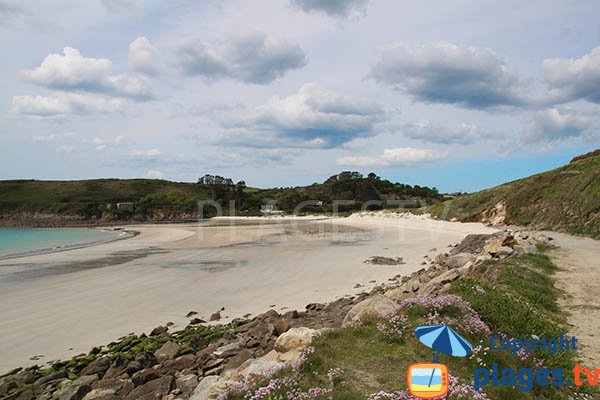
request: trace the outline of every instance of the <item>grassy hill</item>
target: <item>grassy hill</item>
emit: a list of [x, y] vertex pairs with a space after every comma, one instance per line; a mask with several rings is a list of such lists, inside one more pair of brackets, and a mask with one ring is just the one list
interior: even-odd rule
[[[241, 215], [259, 215], [261, 205], [274, 202], [279, 210], [290, 212], [303, 201], [316, 200], [323, 204], [307, 206], [303, 210], [309, 212], [333, 212], [336, 199], [354, 202], [337, 207], [339, 211], [345, 212], [359, 209], [366, 201], [377, 200], [383, 203], [369, 208], [385, 207], [388, 200], [413, 200], [416, 206], [423, 202], [430, 204], [441, 201], [441, 197], [435, 188], [406, 185], [383, 180], [373, 174], [363, 178], [361, 174], [343, 173], [334, 176], [321, 183], [298, 187], [263, 189], [241, 187], [233, 185], [212, 185], [172, 182], [164, 180], [140, 179], [102, 179], [78, 181], [54, 181], [20, 180], [0, 181], [0, 225], [27, 225], [33, 220], [37, 220], [41, 226], [46, 224], [40, 220], [52, 216], [53, 222], [49, 225], [61, 225], [60, 218], [70, 217], [70, 223], [87, 223], [93, 221], [157, 221], [192, 220], [197, 218], [198, 202], [210, 200], [219, 203], [223, 208], [224, 213], [229, 213], [230, 202], [235, 200], [235, 213]], [[132, 212], [117, 210], [117, 202], [133, 202], [136, 210]], [[215, 212], [214, 208], [206, 207], [204, 216], [212, 216]]]
[[551, 229], [600, 238], [600, 153], [596, 151], [574, 159], [568, 164], [560, 168], [508, 183], [472, 194], [464, 195], [425, 209], [438, 218], [465, 221], [488, 221], [499, 217], [504, 223], [531, 226], [541, 229]]

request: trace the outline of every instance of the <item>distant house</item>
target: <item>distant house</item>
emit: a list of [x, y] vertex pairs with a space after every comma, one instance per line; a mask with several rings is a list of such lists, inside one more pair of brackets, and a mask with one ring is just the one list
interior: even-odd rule
[[283, 211], [279, 211], [274, 203], [268, 203], [270, 204], [261, 205], [261, 212], [264, 213], [270, 213], [268, 214], [276, 213], [280, 213]]
[[122, 211], [134, 212], [134, 203], [132, 202], [118, 202], [117, 205], [117, 210]]

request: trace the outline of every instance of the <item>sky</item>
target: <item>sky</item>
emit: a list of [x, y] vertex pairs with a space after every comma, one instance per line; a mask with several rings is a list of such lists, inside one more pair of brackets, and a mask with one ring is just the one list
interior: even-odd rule
[[392, 0], [87, 0], [0, 0], [0, 179], [34, 179], [151, 178], [193, 182], [206, 173], [217, 174], [258, 187], [296, 186], [320, 182], [342, 170], [373, 172], [392, 181], [438, 187], [442, 192], [475, 191], [566, 164], [572, 157], [600, 147], [600, 1], [539, 1], [423, 0], [416, 2]]

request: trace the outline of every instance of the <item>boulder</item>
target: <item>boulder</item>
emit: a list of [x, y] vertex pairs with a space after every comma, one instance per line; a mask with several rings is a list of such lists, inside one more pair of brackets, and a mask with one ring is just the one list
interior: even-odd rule
[[34, 384], [37, 386], [43, 385], [51, 382], [58, 381], [59, 381], [67, 377], [66, 371], [62, 370], [56, 372], [37, 379]]
[[289, 323], [286, 319], [282, 318], [280, 319], [274, 323], [275, 334], [278, 336], [282, 334], [288, 330], [289, 328]]
[[240, 367], [240, 374], [248, 379], [252, 379], [254, 377], [270, 377], [276, 372], [285, 367], [285, 363], [280, 361], [275, 360], [271, 360], [253, 359], [254, 360], [249, 360]]
[[199, 383], [192, 394], [189, 400], [205, 400], [210, 399], [216, 397], [209, 397], [212, 396], [211, 390], [213, 385], [219, 381], [219, 376], [205, 376]]
[[469, 262], [474, 262], [476, 258], [473, 254], [465, 253], [458, 253], [458, 254], [450, 256], [447, 258], [445, 263], [447, 267], [452, 269], [456, 268], [460, 268]]
[[220, 358], [227, 358], [232, 356], [240, 352], [242, 349], [239, 343], [235, 342], [220, 347], [216, 349], [212, 354]]
[[381, 317], [382, 318], [394, 313], [397, 307], [397, 303], [389, 298], [379, 294], [368, 298], [357, 304], [348, 312], [342, 324], [342, 327], [347, 327], [352, 325], [364, 317], [367, 316]]
[[165, 375], [160, 378], [152, 380], [142, 385], [137, 387], [132, 391], [125, 397], [128, 400], [154, 400], [168, 394], [171, 390], [173, 388], [174, 380], [173, 376]]
[[111, 362], [109, 357], [102, 357], [96, 359], [90, 363], [84, 368], [80, 371], [80, 375], [89, 375], [98, 374], [101, 378], [108, 369], [110, 368]]
[[150, 336], [155, 336], [166, 335], [168, 330], [168, 327], [162, 326], [158, 326], [151, 331]]
[[90, 384], [85, 384], [81, 385], [72, 385], [64, 389], [58, 391], [53, 395], [54, 399], [61, 400], [81, 400], [92, 390]]
[[160, 378], [161, 374], [155, 369], [150, 368], [146, 369], [136, 372], [132, 377], [132, 381], [135, 386], [139, 386], [144, 384], [152, 380]]
[[181, 393], [185, 395], [190, 395], [198, 385], [198, 377], [194, 374], [190, 374], [188, 375], [184, 375], [176, 379], [175, 387], [180, 390]]
[[507, 257], [511, 255], [515, 252], [511, 247], [506, 246], [502, 246], [497, 250], [495, 255], [499, 258], [503, 258]]
[[22, 392], [21, 393], [16, 399], [17, 400], [35, 400], [36, 398], [36, 397], [35, 393], [31, 390], [30, 391], [29, 389]]
[[153, 366], [157, 364], [158, 360], [157, 359], [153, 353], [148, 351], [144, 351], [144, 352], [139, 353], [135, 356], [134, 361], [138, 362], [142, 368], [148, 368]]
[[293, 350], [301, 351], [310, 345], [310, 344], [315, 337], [319, 335], [319, 332], [314, 329], [303, 327], [299, 327], [297, 328], [292, 328], [278, 337], [274, 347], [277, 352], [284, 353]]
[[0, 384], [0, 394], [1, 396], [8, 395], [9, 392], [17, 388], [18, 384], [14, 381], [7, 381], [9, 382], [4, 382]]
[[528, 254], [535, 253], [537, 252], [537, 248], [535, 245], [531, 244], [518, 244], [520, 245], [515, 245], [513, 249], [516, 253], [521, 254]]
[[422, 288], [422, 292], [426, 294], [430, 294], [434, 293], [439, 290], [445, 285], [450, 283], [461, 277], [461, 269], [451, 269], [436, 277], [429, 282], [426, 286]]
[[91, 391], [82, 399], [85, 400], [120, 400], [120, 398], [116, 395], [115, 395], [114, 391], [107, 389], [95, 389]]
[[490, 239], [493, 236], [489, 234], [469, 234], [464, 238], [462, 242], [455, 247], [451, 252], [454, 254], [463, 253], [480, 253], [486, 244], [486, 241]]
[[412, 296], [408, 291], [404, 290], [404, 288], [400, 287], [388, 290], [384, 293], [384, 296], [393, 300], [397, 302]]
[[92, 375], [87, 375], [81, 376], [77, 379], [73, 381], [72, 386], [91, 385], [95, 382], [99, 380], [99, 376], [96, 374]]
[[111, 365], [104, 375], [102, 379], [108, 379], [115, 378], [125, 373], [128, 364], [127, 360], [121, 357], [117, 357], [112, 363]]
[[158, 361], [162, 361], [175, 358], [181, 347], [175, 342], [169, 341], [164, 344], [158, 349], [156, 350], [154, 354]]
[[253, 356], [252, 352], [247, 349], [243, 349], [238, 353], [234, 356], [228, 359], [226, 366], [227, 369], [233, 369], [237, 368], [243, 364], [245, 362], [253, 357]]
[[117, 379], [104, 379], [94, 383], [92, 386], [92, 389], [110, 390], [114, 393], [120, 392], [124, 387], [126, 383], [131, 383], [128, 381]]
[[173, 360], [167, 360], [160, 365], [158, 369], [161, 374], [170, 374], [187, 369], [191, 369], [197, 367], [199, 363], [198, 359], [195, 355], [191, 354], [187, 354], [179, 357]]
[[209, 320], [212, 321], [219, 321], [221, 319], [221, 315], [220, 312], [216, 312], [211, 315]]

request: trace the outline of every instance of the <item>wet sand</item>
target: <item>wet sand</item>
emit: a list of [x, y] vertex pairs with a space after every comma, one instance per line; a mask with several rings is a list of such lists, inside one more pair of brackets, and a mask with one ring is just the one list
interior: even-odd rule
[[[65, 359], [133, 332], [148, 332], [156, 326], [172, 321], [177, 329], [187, 325], [186, 314], [193, 309], [204, 319], [224, 307], [222, 322], [249, 314], [255, 315], [271, 308], [281, 311], [304, 308], [307, 303], [329, 301], [366, 290], [398, 274], [408, 274], [421, 268], [423, 256], [445, 251], [448, 245], [458, 242], [468, 233], [484, 233], [494, 231], [480, 224], [465, 224], [435, 221], [420, 217], [386, 217], [368, 214], [342, 218], [274, 218], [216, 219], [207, 224], [142, 225], [127, 227], [140, 233], [132, 238], [69, 251], [0, 261], [0, 350], [0, 373], [18, 366], [44, 363], [58, 359]], [[365, 260], [372, 256], [403, 257], [405, 264], [392, 266], [365, 264]], [[355, 289], [357, 282], [365, 286]], [[43, 356], [36, 360], [30, 360], [34, 356]]]

